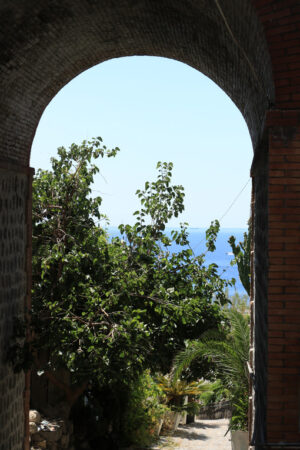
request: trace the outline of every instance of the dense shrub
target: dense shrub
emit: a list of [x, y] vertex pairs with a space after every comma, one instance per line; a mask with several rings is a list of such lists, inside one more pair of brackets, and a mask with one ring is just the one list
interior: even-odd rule
[[162, 419], [167, 409], [168, 409], [164, 403], [165, 401], [165, 395], [162, 390], [152, 377], [147, 369], [131, 386], [129, 401], [126, 411], [124, 413], [123, 432], [124, 439], [129, 443], [139, 445], [149, 445], [154, 439], [156, 434], [155, 432], [160, 420]]

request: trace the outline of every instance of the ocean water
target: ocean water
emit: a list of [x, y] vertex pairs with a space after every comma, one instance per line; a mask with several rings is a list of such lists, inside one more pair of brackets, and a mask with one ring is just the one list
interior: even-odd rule
[[[228, 242], [229, 237], [233, 235], [236, 237], [236, 241], [239, 242], [243, 240], [243, 235], [248, 230], [240, 228], [224, 228], [220, 230], [216, 243], [216, 250], [213, 252], [207, 252], [205, 259], [205, 264], [209, 265], [209, 264], [214, 263], [218, 265], [219, 273], [222, 274], [222, 278], [227, 279], [235, 278], [236, 282], [235, 286], [230, 288], [229, 290], [230, 296], [237, 292], [241, 295], [247, 294], [246, 293], [239, 279], [237, 266], [230, 264], [233, 258], [231, 248]], [[188, 228], [189, 235], [189, 239], [191, 247], [196, 255], [206, 252], [205, 238], [205, 228]], [[120, 234], [117, 227], [109, 227], [108, 232], [111, 237], [120, 236]], [[179, 246], [173, 244], [169, 250], [175, 252], [179, 250]], [[172, 229], [167, 228], [165, 232], [169, 237]]]

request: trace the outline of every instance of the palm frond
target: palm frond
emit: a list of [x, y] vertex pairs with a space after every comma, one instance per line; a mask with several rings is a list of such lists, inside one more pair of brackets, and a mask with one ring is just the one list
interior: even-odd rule
[[172, 378], [175, 382], [179, 378], [181, 374], [185, 369], [189, 367], [192, 362], [196, 359], [202, 356], [202, 343], [199, 341], [191, 341], [187, 348], [177, 354], [174, 359], [172, 373]]
[[221, 374], [225, 384], [231, 391], [235, 391], [241, 388], [247, 390], [248, 382], [247, 363], [249, 356], [249, 327], [248, 318], [244, 316], [236, 310], [231, 310], [227, 313], [231, 327], [230, 331], [225, 339], [220, 333], [215, 330], [211, 330], [204, 333], [198, 341], [191, 341], [186, 348], [175, 357], [172, 375], [174, 380], [179, 378], [184, 369], [190, 366], [191, 362], [200, 357], [206, 357], [216, 364]]

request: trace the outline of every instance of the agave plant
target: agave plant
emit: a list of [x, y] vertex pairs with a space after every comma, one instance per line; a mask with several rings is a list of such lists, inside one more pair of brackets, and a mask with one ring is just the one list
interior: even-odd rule
[[[249, 384], [248, 367], [250, 338], [248, 317], [244, 317], [240, 312], [232, 309], [226, 313], [228, 317], [230, 325], [230, 331], [225, 337], [218, 332], [212, 331], [204, 333], [200, 339], [195, 341], [190, 341], [186, 349], [176, 355], [174, 366], [174, 379], [179, 379], [182, 371], [190, 365], [192, 361], [200, 357], [206, 357], [214, 363], [218, 370], [218, 375], [221, 379], [225, 388], [230, 391], [230, 398], [233, 408], [234, 423], [230, 424], [236, 429], [247, 429], [247, 403], [244, 399], [248, 397]], [[241, 411], [241, 403], [243, 406]]]

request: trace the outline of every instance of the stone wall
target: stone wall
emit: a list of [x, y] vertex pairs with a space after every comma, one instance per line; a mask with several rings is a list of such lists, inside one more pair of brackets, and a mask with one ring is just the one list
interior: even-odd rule
[[42, 416], [37, 410], [30, 410], [29, 415], [30, 442], [31, 450], [39, 450], [43, 449], [50, 450], [76, 450], [72, 443], [73, 439], [73, 426], [72, 422], [66, 419], [58, 418], [55, 419]]
[[264, 443], [266, 439], [267, 372], [268, 342], [267, 313], [268, 301], [268, 161], [267, 146], [263, 145], [259, 152], [265, 155], [253, 169], [254, 181], [253, 185], [254, 189], [255, 212], [254, 215], [254, 271], [253, 284], [254, 306], [253, 317], [254, 329], [253, 342], [254, 352], [252, 364], [254, 373], [253, 384], [253, 405], [254, 407], [253, 416], [252, 442]]
[[27, 285], [26, 270], [26, 222], [27, 184], [28, 176], [23, 173], [14, 173], [6, 168], [0, 169], [0, 284], [0, 353], [1, 357], [0, 364], [0, 450], [21, 450], [23, 440], [23, 426], [24, 420], [23, 409], [24, 374], [15, 375], [5, 360], [8, 347], [12, 333], [13, 317], [23, 312]]
[[227, 402], [223, 401], [225, 402], [214, 403], [214, 404], [201, 407], [200, 411], [197, 415], [197, 419], [199, 420], [212, 419], [210, 420], [225, 418], [230, 418], [232, 414], [232, 411], [230, 402]]

